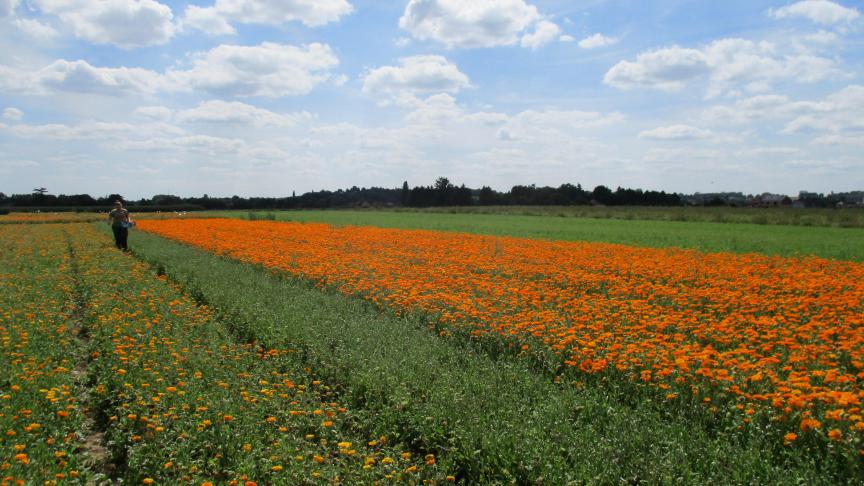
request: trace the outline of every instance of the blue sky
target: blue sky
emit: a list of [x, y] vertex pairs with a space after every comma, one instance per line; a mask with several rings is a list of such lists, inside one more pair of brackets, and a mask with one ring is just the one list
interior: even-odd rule
[[52, 193], [122, 194], [131, 199], [161, 193], [184, 195], [283, 195], [327, 188], [429, 184], [441, 174], [458, 183], [507, 189], [514, 184], [558, 185], [564, 182], [690, 192], [739, 191], [796, 194], [800, 189], [823, 192], [864, 189], [864, 20], [862, 2], [815, 0], [784, 2], [457, 0], [219, 0], [197, 3], [149, 0], [0, 0], [0, 191], [19, 194], [44, 185]]

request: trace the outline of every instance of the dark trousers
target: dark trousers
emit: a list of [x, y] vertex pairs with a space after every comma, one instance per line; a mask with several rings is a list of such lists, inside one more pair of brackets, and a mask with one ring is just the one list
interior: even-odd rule
[[125, 250], [129, 248], [127, 246], [128, 232], [128, 228], [123, 227], [119, 226], [112, 226], [115, 242], [116, 248]]

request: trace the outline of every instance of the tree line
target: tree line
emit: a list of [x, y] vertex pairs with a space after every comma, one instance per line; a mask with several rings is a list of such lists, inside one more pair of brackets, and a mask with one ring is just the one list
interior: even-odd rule
[[[528, 185], [516, 185], [506, 191], [498, 191], [487, 186], [476, 189], [454, 184], [444, 176], [428, 186], [410, 186], [406, 180], [400, 188], [372, 187], [314, 191], [283, 197], [211, 197], [206, 194], [200, 197], [185, 197], [163, 194], [137, 200], [126, 200], [120, 193], [95, 198], [87, 194], [51, 195], [46, 188], [35, 188], [32, 193], [6, 195], [0, 191], [0, 208], [71, 210], [103, 210], [119, 199], [135, 211], [229, 210], [280, 209], [314, 209], [364, 207], [424, 207], [447, 206], [533, 205], [677, 206], [688, 205], [740, 205], [737, 201], [746, 200], [746, 196], [735, 193], [737, 198], [702, 198], [675, 193], [619, 187], [615, 189], [600, 185], [588, 190], [577, 184], [566, 183], [557, 187]], [[809, 207], [830, 207], [842, 200], [848, 200], [844, 194], [826, 195], [802, 192], [800, 200]]]

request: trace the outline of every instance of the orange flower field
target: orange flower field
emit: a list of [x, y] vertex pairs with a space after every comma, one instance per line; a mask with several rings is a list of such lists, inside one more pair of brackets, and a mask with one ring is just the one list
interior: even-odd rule
[[537, 352], [537, 347], [553, 351], [569, 372], [620, 376], [655, 385], [667, 399], [694, 399], [713, 406], [727, 402], [740, 411], [746, 423], [755, 414], [793, 421], [796, 433], [785, 434], [787, 443], [806, 433], [819, 433], [834, 441], [859, 441], [864, 427], [861, 408], [864, 389], [864, 264], [815, 258], [788, 258], [749, 254], [707, 254], [692, 250], [643, 248], [603, 243], [560, 242], [427, 231], [217, 219], [138, 221], [142, 230], [338, 289], [343, 293], [362, 297], [400, 312], [421, 312], [437, 316], [446, 330], [471, 332], [475, 336], [502, 337]]

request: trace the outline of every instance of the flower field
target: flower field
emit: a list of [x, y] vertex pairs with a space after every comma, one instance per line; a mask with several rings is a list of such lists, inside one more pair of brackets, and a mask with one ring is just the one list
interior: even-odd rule
[[822, 441], [855, 451], [862, 449], [864, 425], [861, 408], [864, 368], [864, 268], [863, 264], [815, 258], [789, 258], [665, 249], [651, 249], [599, 243], [569, 243], [411, 230], [211, 219], [178, 221], [140, 221], [144, 230], [221, 254], [300, 277], [402, 312], [418, 312], [438, 316], [442, 333], [469, 333], [477, 337], [495, 339], [526, 354], [551, 352], [558, 359], [561, 374], [622, 380], [654, 388], [663, 400], [700, 402], [712, 413], [734, 413], [743, 427], [756, 420], [781, 423], [784, 434], [777, 438], [790, 447], [809, 441]]
[[391, 480], [447, 482], [433, 455], [409, 451], [386, 436], [366, 436], [353, 426], [352, 412], [338, 402], [330, 386], [315, 378], [313, 370], [300, 366], [293, 349], [271, 349], [236, 341], [224, 322], [128, 255], [112, 250], [105, 235], [89, 224], [0, 226], [0, 352], [8, 365], [0, 369], [0, 478], [3, 484], [64, 484], [122, 480], [131, 484], [301, 484], [332, 483], [363, 484]]
[[102, 221], [106, 218], [105, 214], [94, 213], [62, 212], [63, 213], [53, 212], [40, 213], [34, 212], [14, 212], [12, 213], [0, 215], [0, 224], [23, 224], [46, 223], [68, 223], [85, 222]]

